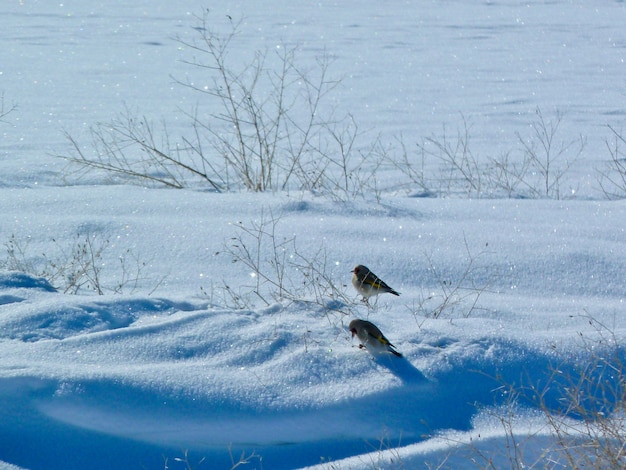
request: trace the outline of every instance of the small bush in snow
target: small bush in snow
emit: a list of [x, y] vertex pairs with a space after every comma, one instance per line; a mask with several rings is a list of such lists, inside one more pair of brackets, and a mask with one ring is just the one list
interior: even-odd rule
[[146, 263], [141, 261], [135, 254], [128, 250], [119, 256], [119, 263], [116, 280], [111, 282], [104, 280], [105, 265], [102, 254], [110, 247], [109, 239], [103, 239], [99, 234], [89, 233], [78, 233], [70, 245], [62, 245], [54, 239], [52, 241], [56, 247], [56, 255], [42, 254], [38, 256], [32, 255], [32, 251], [29, 247], [29, 239], [21, 240], [14, 235], [4, 244], [6, 252], [4, 260], [0, 260], [0, 267], [7, 270], [18, 271], [42, 277], [49, 281], [51, 285], [65, 293], [74, 294], [85, 292], [93, 292], [99, 295], [103, 295], [107, 292], [119, 293], [135, 291], [142, 279], [141, 274]]
[[251, 285], [239, 286], [236, 293], [226, 284], [225, 289], [232, 303], [239, 308], [248, 308], [258, 298], [266, 305], [279, 301], [310, 302], [324, 306], [333, 305], [348, 305], [352, 303], [345, 293], [342, 285], [334, 279], [324, 246], [313, 252], [303, 252], [296, 242], [295, 237], [284, 237], [278, 229], [280, 218], [270, 213], [268, 216], [262, 213], [259, 221], [247, 225], [242, 223], [237, 224], [237, 233], [226, 242], [222, 253], [232, 258], [233, 262], [242, 264], [251, 274]]
[[316, 59], [315, 67], [302, 67], [296, 59], [296, 49], [281, 47], [272, 53], [257, 51], [247, 64], [238, 64], [229, 54], [232, 43], [237, 39], [239, 25], [231, 23], [229, 33], [222, 35], [212, 32], [206, 14], [201, 20], [196, 41], [190, 42], [180, 41], [184, 49], [196, 55], [185, 62], [196, 77], [176, 80], [178, 84], [194, 91], [202, 99], [197, 108], [186, 113], [192, 132], [173, 143], [165, 123], [159, 131], [149, 119], [126, 110], [110, 122], [93, 126], [90, 130], [91, 148], [87, 151], [75, 137], [65, 134], [71, 145], [70, 155], [64, 158], [81, 173], [101, 170], [111, 176], [127, 180], [137, 180], [178, 188], [196, 185], [208, 185], [210, 189], [220, 192], [244, 188], [251, 191], [274, 191], [294, 189], [324, 192], [343, 199], [367, 192], [375, 182], [374, 173], [383, 160], [375, 145], [365, 150], [357, 149], [358, 126], [352, 116], [336, 117], [332, 105], [326, 103], [340, 81], [328, 77], [330, 58], [326, 53]]
[[622, 199], [626, 197], [626, 157], [622, 146], [626, 144], [626, 140], [621, 132], [609, 126], [609, 128], [612, 134], [612, 138], [605, 141], [610, 154], [610, 159], [603, 169], [599, 170], [599, 185], [605, 196], [609, 199]]
[[[571, 360], [552, 365], [545, 378], [539, 380], [521, 377], [519, 384], [504, 383], [497, 391], [503, 393], [506, 403], [490, 413], [503, 428], [507, 437], [505, 461], [510, 462], [510, 468], [582, 468], [595, 469], [624, 468], [626, 464], [626, 363], [624, 359], [624, 352], [611, 328], [586, 315], [592, 332], [580, 332], [581, 346], [577, 353], [581, 357], [573, 366]], [[534, 446], [533, 441], [527, 435], [516, 433], [515, 419], [528, 403], [541, 412], [544, 418], [543, 427], [550, 439], [540, 454], [524, 446]], [[495, 468], [492, 463], [502, 456], [494, 454], [493, 449], [487, 453], [470, 443], [469, 459], [480, 462], [487, 468]]]

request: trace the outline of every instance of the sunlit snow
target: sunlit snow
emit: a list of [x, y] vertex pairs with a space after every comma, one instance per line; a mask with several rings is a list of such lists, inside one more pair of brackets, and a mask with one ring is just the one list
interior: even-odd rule
[[[542, 408], [562, 411], [567, 377], [576, 378], [580, 364], [610, 356], [623, 366], [626, 203], [608, 198], [598, 182], [611, 160], [610, 148], [626, 117], [626, 4], [619, 1], [490, 2], [442, 1], [404, 2], [230, 2], [215, 6], [190, 1], [3, 0], [0, 10], [0, 86], [5, 114], [0, 123], [0, 463], [2, 469], [227, 468], [247, 459], [246, 469], [478, 468], [507, 468], [515, 457], [542, 468], [567, 464]], [[212, 87], [211, 71], [192, 66], [201, 15], [219, 32], [242, 19], [228, 59], [243, 66], [259, 51], [268, 51], [268, 68], [275, 51], [294, 47], [299, 65], [313, 71], [320, 56], [330, 57], [329, 74], [340, 80], [322, 111], [352, 115], [359, 128], [359, 144], [404, 145], [411, 154], [447, 135], [452, 145], [466, 128], [474, 155], [484, 159], [521, 155], [540, 113], [549, 124], [560, 121], [553, 148], [567, 148], [555, 171], [565, 170], [556, 190], [537, 198], [522, 189], [508, 194], [418, 187], [393, 165], [382, 165], [371, 190], [353, 194], [290, 188], [256, 193], [239, 188], [219, 193], [195, 182], [180, 190], [77, 170], [60, 157], [71, 154], [70, 135], [89, 153], [89, 129], [126, 111], [166, 125], [172, 139], [193, 133], [185, 113], [212, 113], [200, 95], [181, 81]], [[404, 356], [370, 355], [346, 327], [357, 316], [375, 323]], [[402, 295], [382, 295], [364, 304], [349, 281], [356, 264], [366, 264]], [[623, 370], [606, 371], [599, 366], [589, 373], [608, 389], [623, 388]], [[99, 278], [76, 286], [70, 277], [92, 254]], [[426, 166], [430, 180], [449, 181], [434, 163]], [[564, 417], [573, 436], [581, 422], [573, 411]], [[616, 403], [608, 400], [600, 410], [610, 416]], [[246, 264], [244, 246], [258, 266]], [[63, 263], [68, 267], [66, 276], [56, 274]]]

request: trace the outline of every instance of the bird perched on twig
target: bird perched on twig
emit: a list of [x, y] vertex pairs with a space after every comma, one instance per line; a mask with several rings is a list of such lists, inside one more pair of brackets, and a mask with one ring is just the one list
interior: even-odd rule
[[366, 348], [373, 352], [381, 352], [388, 351], [398, 357], [402, 357], [402, 354], [397, 351], [392, 343], [390, 343], [377, 326], [367, 320], [355, 319], [350, 322], [349, 327], [353, 338], [356, 335], [362, 343], [359, 346], [359, 348]]
[[400, 294], [389, 286], [365, 266], [363, 265], [358, 265], [353, 269], [352, 283], [355, 288], [363, 297], [363, 302], [368, 302], [369, 297], [377, 295], [381, 293], [390, 293], [399, 297]]

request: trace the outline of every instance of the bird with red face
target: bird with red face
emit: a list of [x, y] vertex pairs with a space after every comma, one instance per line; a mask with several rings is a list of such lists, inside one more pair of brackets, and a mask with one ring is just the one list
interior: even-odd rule
[[387, 339], [376, 325], [368, 321], [359, 319], [355, 319], [350, 322], [349, 327], [352, 337], [357, 336], [362, 343], [358, 346], [361, 348], [365, 348], [374, 353], [389, 352], [398, 357], [402, 357], [402, 354], [396, 350], [394, 345]]
[[369, 297], [376, 296], [381, 293], [389, 293], [399, 297], [400, 294], [389, 286], [371, 271], [370, 269], [363, 265], [358, 265], [353, 269], [352, 283], [358, 293], [363, 296], [363, 301], [368, 302]]

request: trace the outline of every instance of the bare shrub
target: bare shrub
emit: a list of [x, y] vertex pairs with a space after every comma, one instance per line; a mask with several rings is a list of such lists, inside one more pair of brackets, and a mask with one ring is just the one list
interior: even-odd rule
[[270, 213], [263, 213], [257, 222], [248, 224], [236, 223], [237, 233], [225, 243], [223, 251], [217, 254], [230, 256], [233, 262], [241, 264], [249, 271], [252, 284], [239, 286], [236, 292], [225, 282], [223, 289], [224, 298], [237, 308], [248, 308], [254, 304], [256, 300], [261, 300], [266, 306], [274, 302], [309, 302], [319, 306], [327, 314], [332, 311], [339, 312], [341, 317], [350, 311], [352, 302], [345, 293], [344, 286], [334, 278], [326, 249], [323, 245], [314, 251], [308, 250], [304, 252], [300, 249], [294, 236], [283, 237], [278, 229], [280, 217]]
[[381, 199], [380, 171], [386, 168], [396, 168], [405, 176], [410, 187], [417, 187], [422, 194], [461, 195], [471, 198], [498, 197], [545, 197], [560, 199], [565, 195], [562, 189], [566, 175], [582, 152], [586, 142], [582, 137], [567, 143], [556, 139], [562, 118], [558, 112], [553, 120], [546, 119], [538, 107], [528, 138], [517, 133], [521, 153], [510, 151], [495, 157], [482, 157], [473, 152], [471, 145], [471, 126], [465, 118], [455, 133], [449, 133], [445, 126], [441, 135], [426, 138], [416, 144], [415, 156], [408, 152], [402, 137], [388, 145], [378, 135], [367, 145], [361, 144], [362, 133], [353, 115], [338, 116], [329, 98], [341, 82], [330, 77], [331, 57], [325, 52], [315, 59], [314, 66], [303, 66], [297, 58], [297, 49], [281, 46], [272, 51], [256, 51], [246, 63], [238, 63], [233, 56], [242, 22], [227, 21], [225, 34], [216, 32], [209, 23], [209, 16], [206, 11], [198, 20], [197, 35], [193, 40], [178, 39], [183, 49], [193, 57], [182, 61], [190, 67], [189, 77], [174, 79], [179, 86], [192, 90], [199, 98], [198, 106], [184, 114], [189, 120], [190, 133], [173, 138], [164, 122], [158, 128], [148, 118], [126, 110], [110, 122], [93, 125], [89, 131], [90, 145], [87, 149], [73, 135], [65, 134], [70, 146], [69, 155], [64, 157], [79, 177], [94, 170], [115, 178], [180, 188], [198, 185], [217, 191], [247, 190], [258, 192], [265, 191], [308, 190], [338, 200], [349, 200], [357, 197]]
[[114, 177], [132, 181], [137, 180], [179, 189], [188, 186], [190, 178], [195, 178], [207, 183], [213, 190], [220, 191], [226, 182], [202, 154], [197, 154], [193, 148], [172, 145], [166, 125], [163, 122], [161, 132], [156, 137], [155, 126], [144, 116], [137, 116], [127, 109], [107, 124], [98, 124], [90, 128], [91, 151], [84, 150], [78, 140], [66, 132], [66, 137], [72, 148], [71, 156], [64, 157], [75, 170], [66, 173], [80, 176], [94, 170], [101, 170]]
[[[256, 461], [258, 464], [262, 464], [262, 457], [254, 451], [247, 453], [244, 450], [237, 459], [233, 453], [232, 446], [228, 446], [228, 452], [231, 463], [230, 470], [234, 470], [241, 467], [249, 465]], [[206, 468], [212, 468], [211, 462], [208, 462], [206, 457], [200, 457], [196, 463], [192, 461], [188, 450], [184, 450], [182, 453], [182, 457], [175, 457], [171, 460], [186, 470], [196, 470], [202, 467], [206, 467], [202, 464], [207, 464]], [[164, 457], [164, 470], [170, 470], [170, 460], [168, 457]]]
[[441, 136], [427, 138], [421, 143], [417, 144], [418, 152], [421, 156], [421, 160], [428, 159], [433, 159], [439, 162], [440, 174], [438, 178], [438, 186], [437, 191], [448, 195], [460, 193], [464, 194], [468, 197], [481, 197], [484, 190], [480, 159], [471, 151], [470, 140], [470, 127], [466, 119], [462, 117], [463, 123], [454, 136], [449, 136], [445, 125]]
[[621, 132], [609, 125], [609, 128], [612, 134], [612, 138], [606, 140], [606, 145], [611, 157], [605, 168], [599, 170], [599, 177], [598, 181], [601, 189], [607, 199], [621, 199], [626, 197], [626, 158], [622, 147], [626, 142]]
[[[620, 339], [614, 334], [614, 329], [585, 314], [582, 318], [586, 319], [591, 331], [579, 333], [580, 346], [576, 353], [552, 362], [545, 369], [525, 371], [513, 384], [502, 377], [486, 375], [488, 379], [501, 384], [492, 391], [497, 395], [495, 407], [481, 409], [485, 417], [500, 425], [503, 431], [503, 445], [499, 447], [489, 446], [483, 449], [474, 439], [447, 437], [453, 448], [438, 466], [428, 468], [444, 468], [445, 461], [454, 454], [467, 460], [468, 468], [503, 468], [520, 469], [535, 468], [607, 469], [626, 468], [626, 372], [625, 353]], [[540, 411], [541, 415], [531, 414], [536, 426], [530, 433], [527, 425], [518, 427], [519, 419], [529, 409]], [[539, 446], [536, 439], [541, 439]]]
[[527, 184], [526, 179], [531, 163], [528, 158], [517, 158], [512, 151], [507, 151], [496, 157], [490, 158], [485, 178], [488, 180], [488, 187], [492, 190], [494, 194], [503, 194], [509, 198], [519, 197], [525, 194], [523, 189]]
[[28, 246], [30, 243], [30, 239], [20, 240], [13, 234], [4, 244], [6, 255], [5, 259], [0, 264], [1, 268], [11, 271], [17, 271], [34, 274], [36, 271], [34, 260], [27, 258]]
[[483, 157], [474, 153], [471, 144], [471, 126], [462, 115], [462, 123], [455, 133], [451, 133], [444, 127], [441, 135], [429, 137], [417, 143], [416, 157], [410, 158], [402, 141], [400, 147], [400, 157], [392, 157], [392, 162], [423, 194], [463, 195], [469, 198], [480, 198], [501, 196], [562, 199], [565, 195], [562, 189], [565, 177], [580, 156], [585, 146], [585, 140], [581, 137], [570, 142], [558, 141], [557, 136], [563, 116], [557, 112], [554, 120], [547, 120], [539, 107], [536, 111], [536, 119], [530, 124], [531, 134], [528, 138], [517, 133], [517, 139], [521, 146], [520, 152], [511, 150], [494, 157]]
[[[577, 362], [574, 368], [554, 367], [551, 380], [542, 392], [536, 395], [536, 399], [547, 418], [558, 444], [558, 450], [573, 468], [623, 468], [626, 464], [626, 366], [623, 351], [613, 329], [586, 315], [587, 320], [594, 333], [590, 336], [580, 333], [583, 359]], [[561, 394], [558, 407], [552, 406], [545, 398], [549, 392], [549, 388], [557, 387]]]
[[[82, 288], [93, 291], [100, 295], [104, 294], [101, 281], [102, 261], [102, 256], [109, 243], [109, 240], [102, 240], [95, 234], [88, 233], [84, 235], [78, 235], [69, 250], [59, 247], [61, 251], [60, 257], [50, 258], [44, 254], [45, 265], [42, 276], [50, 281], [52, 285], [63, 286], [64, 293], [77, 294]], [[51, 240], [56, 243], [55, 239]]]
[[[575, 468], [604, 469], [623, 468], [626, 464], [626, 368], [624, 351], [613, 329], [585, 314], [592, 333], [579, 333], [580, 348], [575, 358], [570, 356], [548, 366], [543, 377], [538, 377], [536, 369], [531, 375], [521, 377], [518, 383], [504, 383], [496, 390], [505, 397], [505, 403], [488, 413], [500, 422], [505, 432], [510, 468]], [[551, 445], [547, 445], [540, 457], [526, 455], [514, 424], [520, 409], [530, 406], [541, 412], [545, 420], [544, 431], [549, 432]], [[477, 455], [486, 464], [485, 468], [492, 468], [493, 454], [487, 454], [473, 448], [472, 459]], [[532, 444], [533, 436], [524, 436], [524, 444]], [[498, 382], [502, 380], [497, 377], [490, 377]]]
[[569, 142], [557, 141], [556, 137], [562, 121], [562, 115], [558, 112], [553, 120], [546, 120], [540, 108], [536, 108], [537, 119], [531, 123], [531, 137], [525, 138], [519, 133], [518, 138], [524, 152], [524, 158], [528, 165], [521, 179], [523, 185], [532, 197], [547, 197], [560, 200], [563, 196], [562, 188], [563, 178], [580, 156], [586, 144], [585, 140], [582, 136]]
[[501, 197], [561, 198], [567, 196], [563, 189], [566, 175], [582, 153], [586, 141], [581, 137], [570, 142], [558, 141], [562, 116], [558, 111], [554, 119], [546, 119], [538, 107], [529, 137], [518, 133], [519, 152], [509, 151], [494, 157], [482, 157], [471, 149], [471, 124], [462, 116], [462, 123], [453, 134], [444, 127], [441, 135], [426, 138], [416, 144], [415, 155], [408, 151], [401, 137], [389, 145], [377, 136], [367, 145], [361, 144], [362, 133], [353, 115], [338, 116], [330, 98], [341, 82], [330, 77], [331, 57], [325, 52], [315, 59], [313, 66], [303, 66], [297, 58], [297, 49], [281, 46], [272, 51], [257, 50], [246, 63], [238, 63], [233, 57], [242, 23], [228, 19], [225, 33], [217, 33], [209, 23], [207, 11], [198, 20], [197, 35], [193, 40], [179, 39], [181, 46], [192, 57], [182, 61], [190, 67], [187, 78], [173, 78], [177, 84], [194, 92], [199, 98], [198, 106], [184, 114], [188, 120], [189, 133], [177, 137], [171, 136], [165, 123], [155, 126], [150, 119], [127, 110], [108, 123], [94, 125], [89, 129], [90, 147], [85, 148], [73, 135], [65, 134], [71, 148], [65, 158], [79, 177], [94, 170], [115, 178], [180, 188], [198, 185], [217, 191], [245, 190], [259, 192], [264, 191], [307, 190], [338, 200], [349, 200], [357, 197], [381, 199], [380, 172], [386, 168], [396, 168], [407, 178], [407, 183], [394, 181], [395, 187], [416, 187], [424, 195], [460, 195], [470, 198]]
[[234, 470], [240, 467], [244, 466], [249, 465], [254, 461], [258, 461], [259, 464], [262, 464], [262, 456], [253, 451], [249, 453], [242, 451], [238, 459], [234, 456], [231, 446], [228, 450], [231, 462], [231, 469], [229, 470]]
[[[199, 468], [206, 461], [205, 457], [200, 458], [196, 463], [192, 463], [188, 450], [183, 450], [183, 457], [176, 457], [171, 460], [176, 463], [181, 464], [185, 470], [195, 470]], [[164, 470], [170, 470], [169, 462], [169, 458], [164, 457]]]
[[[285, 189], [294, 177], [305, 183], [311, 181], [308, 154], [318, 152], [317, 141], [321, 133], [329, 124], [329, 118], [322, 118], [321, 103], [339, 82], [328, 78], [329, 57], [325, 54], [317, 59], [315, 71], [300, 68], [295, 59], [296, 49], [280, 47], [269, 58], [267, 52], [256, 51], [250, 62], [242, 66], [231, 65], [229, 50], [241, 23], [233, 24], [229, 33], [221, 36], [212, 31], [205, 13], [198, 29], [200, 36], [197, 42], [180, 42], [185, 46], [198, 54], [188, 64], [211, 75], [208, 80], [201, 80], [202, 86], [192, 80], [177, 82], [216, 102], [220, 111], [210, 115], [208, 119], [190, 114], [197, 136], [189, 147], [204, 155], [201, 142], [207, 142], [210, 149], [223, 159], [222, 167], [247, 189], [254, 191]], [[267, 66], [268, 61], [276, 66]]]
[[71, 154], [65, 157], [72, 167], [78, 168], [78, 176], [96, 169], [117, 177], [180, 188], [194, 184], [208, 184], [213, 191], [246, 189], [252, 191], [285, 190], [291, 189], [336, 192], [350, 198], [368, 188], [370, 177], [360, 177], [360, 170], [367, 161], [370, 173], [375, 173], [377, 163], [371, 164], [374, 146], [369, 150], [356, 149], [358, 126], [351, 116], [336, 118], [332, 107], [324, 104], [340, 82], [329, 77], [330, 56], [325, 53], [316, 59], [314, 68], [298, 65], [295, 48], [278, 47], [274, 52], [256, 51], [247, 64], [235, 64], [229, 53], [238, 34], [241, 23], [229, 23], [229, 33], [223, 34], [212, 32], [206, 13], [200, 20], [196, 41], [178, 41], [195, 56], [185, 62], [199, 78], [175, 79], [178, 84], [195, 92], [202, 100], [194, 110], [184, 113], [190, 122], [191, 134], [172, 141], [164, 122], [158, 131], [150, 120], [127, 110], [109, 123], [93, 125], [90, 130], [91, 148], [86, 151], [74, 136], [66, 135], [71, 147]]
[[[135, 254], [130, 249], [118, 256], [119, 264], [118, 279], [111, 284], [104, 282], [102, 274], [105, 267], [103, 254], [110, 246], [110, 241], [95, 233], [86, 232], [77, 234], [70, 246], [60, 245], [56, 239], [52, 239], [58, 252], [53, 256], [44, 253], [37, 256], [32, 255], [32, 251], [29, 247], [29, 239], [20, 240], [13, 234], [5, 244], [6, 256], [4, 260], [0, 260], [0, 267], [10, 270], [23, 272], [45, 278], [57, 289], [69, 294], [76, 294], [86, 291], [102, 295], [108, 292], [117, 293], [132, 292], [138, 288], [142, 279], [142, 271], [146, 264]], [[152, 292], [157, 288], [162, 280], [156, 284]]]
[[463, 269], [458, 276], [452, 276], [441, 273], [430, 255], [425, 255], [429, 265], [429, 270], [436, 278], [438, 286], [438, 291], [431, 291], [421, 295], [417, 304], [412, 305], [409, 309], [420, 326], [426, 318], [438, 318], [443, 317], [452, 318], [459, 315], [466, 319], [479, 308], [479, 300], [481, 296], [488, 288], [488, 284], [484, 281], [478, 281], [483, 275], [484, 267], [477, 264], [478, 258], [485, 253], [486, 248], [477, 255], [472, 253], [466, 239], [465, 246], [467, 255]]
[[295, 189], [319, 192], [336, 199], [347, 199], [362, 195], [375, 187], [375, 174], [383, 159], [378, 150], [377, 141], [369, 147], [362, 148], [357, 144], [360, 133], [357, 122], [352, 115], [336, 117], [332, 107], [325, 103], [341, 81], [328, 77], [332, 59], [325, 53], [316, 58], [314, 67], [302, 67], [296, 59], [297, 49], [281, 47], [271, 53], [257, 51], [249, 63], [238, 67], [230, 62], [229, 49], [238, 32], [239, 23], [235, 24], [227, 35], [220, 36], [209, 29], [206, 15], [201, 19], [200, 37], [197, 43], [182, 42], [185, 46], [198, 53], [198, 57], [186, 63], [202, 71], [209, 71], [213, 75], [207, 86], [189, 79], [178, 83], [216, 102], [220, 111], [204, 118], [195, 113], [189, 114], [195, 130], [194, 138], [185, 140], [187, 148], [204, 157], [204, 148], [210, 148], [209, 152], [222, 157], [221, 171], [250, 191], [284, 190]]
[[417, 155], [413, 157], [407, 147], [404, 137], [401, 135], [395, 140], [398, 148], [394, 153], [389, 153], [387, 161], [390, 165], [400, 171], [408, 180], [406, 187], [413, 191], [417, 190], [421, 195], [426, 196], [433, 194], [436, 185], [431, 174], [426, 167], [428, 153], [424, 147], [425, 144], [417, 144]]

